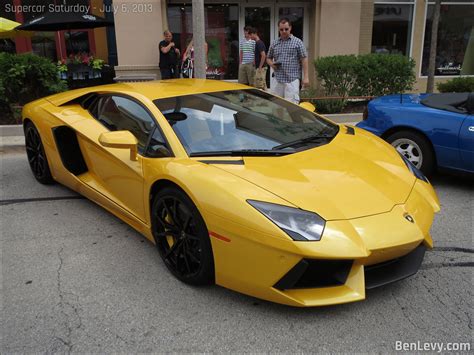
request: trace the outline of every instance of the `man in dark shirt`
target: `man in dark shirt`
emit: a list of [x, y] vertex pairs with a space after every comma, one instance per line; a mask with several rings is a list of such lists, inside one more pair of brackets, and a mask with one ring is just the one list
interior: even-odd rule
[[175, 47], [175, 44], [172, 40], [172, 33], [167, 30], [164, 33], [164, 40], [159, 43], [160, 56], [160, 60], [159, 67], [160, 67], [161, 79], [166, 79], [177, 78], [179, 75], [178, 69], [177, 69], [180, 57], [180, 53], [179, 49]]
[[260, 38], [256, 29], [254, 28], [250, 28], [249, 33], [251, 38], [256, 42], [255, 49], [255, 69], [254, 82], [253, 86], [259, 89], [266, 90], [266, 74], [267, 70], [266, 61], [266, 47], [264, 43]]

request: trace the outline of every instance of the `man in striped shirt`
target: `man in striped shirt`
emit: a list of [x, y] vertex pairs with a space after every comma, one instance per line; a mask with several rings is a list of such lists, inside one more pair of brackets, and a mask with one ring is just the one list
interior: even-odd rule
[[249, 32], [249, 28], [247, 25], [244, 29], [244, 40], [240, 44], [240, 57], [238, 77], [238, 82], [243, 84], [250, 85], [254, 85], [255, 61], [255, 41], [251, 39]]

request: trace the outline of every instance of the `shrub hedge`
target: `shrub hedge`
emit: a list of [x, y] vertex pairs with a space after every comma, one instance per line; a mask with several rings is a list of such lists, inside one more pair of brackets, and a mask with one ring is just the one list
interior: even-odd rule
[[474, 92], [474, 77], [459, 77], [448, 81], [444, 83], [438, 83], [437, 86], [438, 90], [443, 93], [456, 92]]
[[16, 104], [23, 105], [34, 100], [48, 95], [67, 90], [67, 84], [59, 79], [56, 66], [46, 58], [31, 54], [20, 54], [0, 53], [0, 117], [3, 123], [12, 123], [7, 121], [12, 119], [13, 113], [10, 105]]
[[380, 96], [395, 93], [400, 93], [412, 89], [416, 79], [414, 71], [415, 61], [412, 59], [402, 55], [372, 54], [367, 54], [363, 55], [341, 55], [317, 58], [314, 62], [316, 73], [327, 96], [340, 96], [344, 97], [353, 96]]

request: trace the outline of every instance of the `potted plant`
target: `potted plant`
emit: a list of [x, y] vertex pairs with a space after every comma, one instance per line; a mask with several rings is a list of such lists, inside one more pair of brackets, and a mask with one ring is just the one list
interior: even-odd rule
[[101, 71], [104, 65], [104, 60], [96, 58], [91, 54], [85, 53], [78, 53], [76, 54], [72, 54], [66, 59], [61, 60], [57, 62], [57, 68], [59, 77], [62, 79], [72, 78], [72, 80], [80, 80], [101, 78], [102, 75]]
[[58, 75], [60, 79], [65, 80], [67, 79], [68, 75], [68, 69], [65, 58], [64, 60], [63, 58], [62, 60], [58, 61], [57, 64]]

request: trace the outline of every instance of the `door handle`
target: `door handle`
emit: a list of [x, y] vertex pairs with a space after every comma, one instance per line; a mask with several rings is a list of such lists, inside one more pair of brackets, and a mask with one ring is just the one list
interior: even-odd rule
[[470, 132], [474, 132], [474, 126], [469, 126], [468, 129]]

